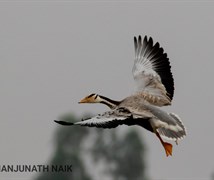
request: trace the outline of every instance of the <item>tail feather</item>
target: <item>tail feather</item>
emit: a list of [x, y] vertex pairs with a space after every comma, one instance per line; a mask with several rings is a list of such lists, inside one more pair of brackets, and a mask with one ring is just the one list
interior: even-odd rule
[[179, 140], [183, 139], [186, 135], [186, 129], [183, 124], [181, 120], [178, 116], [179, 115], [177, 115], [173, 113], [169, 113], [170, 116], [175, 120], [177, 125], [180, 127], [181, 127], [182, 130], [178, 131], [174, 131], [170, 129], [167, 129], [163, 127], [157, 129], [158, 133], [164, 138], [169, 140], [173, 140], [177, 142]]

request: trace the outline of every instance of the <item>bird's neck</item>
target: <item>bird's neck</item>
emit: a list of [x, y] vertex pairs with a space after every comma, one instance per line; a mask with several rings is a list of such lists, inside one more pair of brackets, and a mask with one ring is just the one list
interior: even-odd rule
[[116, 101], [108, 98], [104, 96], [100, 96], [99, 94], [100, 99], [100, 103], [107, 105], [110, 109], [113, 109], [120, 104], [120, 101]]

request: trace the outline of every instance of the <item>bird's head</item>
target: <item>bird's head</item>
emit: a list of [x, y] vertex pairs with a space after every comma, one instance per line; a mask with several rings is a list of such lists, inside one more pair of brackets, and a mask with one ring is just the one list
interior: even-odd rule
[[93, 93], [89, 95], [79, 101], [79, 103], [100, 103], [102, 100], [98, 94], [95, 94]]

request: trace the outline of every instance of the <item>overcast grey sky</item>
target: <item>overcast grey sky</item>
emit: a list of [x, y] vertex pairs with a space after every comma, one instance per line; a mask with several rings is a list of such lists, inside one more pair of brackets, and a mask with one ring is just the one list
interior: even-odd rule
[[[214, 171], [214, 144], [213, 139], [214, 135], [213, 102], [214, 97], [213, 70], [214, 61], [213, 57], [214, 41], [214, 3], [210, 2], [144, 2], [97, 2], [39, 1], [0, 1], [0, 81], [1, 85], [0, 92], [0, 117], [1, 121], [0, 132], [0, 165], [7, 164], [43, 164], [51, 157], [53, 148], [53, 134], [57, 126], [52, 120], [57, 118], [60, 114], [72, 111], [77, 115], [81, 115], [86, 112], [99, 113], [108, 109], [101, 105], [79, 105], [77, 102], [86, 95], [95, 92], [113, 99], [119, 100], [131, 94], [134, 89], [131, 71], [134, 57], [133, 36], [138, 35], [145, 35], [152, 36], [154, 41], [158, 41], [167, 53], [170, 60], [175, 81], [175, 94], [172, 106], [164, 109], [178, 113], [187, 127], [188, 135], [178, 146], [174, 146], [174, 153], [172, 157], [166, 158], [162, 147], [155, 136], [143, 129], [138, 128], [143, 135], [147, 146], [148, 176], [154, 179], [188, 178], [193, 179], [209, 179]], [[32, 177], [32, 173], [23, 173], [19, 174], [0, 174], [0, 177], [14, 178], [27, 178]], [[124, 125], [119, 128], [128, 128]]]

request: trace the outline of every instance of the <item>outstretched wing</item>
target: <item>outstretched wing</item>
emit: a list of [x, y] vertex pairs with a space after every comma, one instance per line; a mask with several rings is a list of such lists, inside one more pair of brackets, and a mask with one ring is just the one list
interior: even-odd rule
[[114, 110], [108, 111], [102, 114], [100, 114], [91, 118], [86, 119], [75, 123], [71, 123], [63, 121], [54, 121], [57, 122], [58, 124], [65, 125], [76, 125], [92, 127], [105, 128], [114, 128], [118, 126], [119, 125], [125, 124], [126, 122], [130, 120], [131, 116], [131, 113], [123, 108], [119, 108]]
[[100, 114], [91, 118], [85, 119], [85, 120], [74, 123], [63, 121], [59, 121], [55, 120], [56, 123], [67, 126], [76, 125], [92, 127], [105, 128], [114, 128], [120, 125], [133, 125], [142, 124], [144, 121], [149, 119], [146, 117], [139, 117], [139, 115], [133, 116], [127, 109], [123, 108], [117, 108], [117, 109], [105, 112], [106, 113]]
[[170, 104], [173, 97], [174, 91], [174, 81], [172, 76], [170, 63], [166, 53], [164, 51], [160, 46], [158, 42], [153, 45], [153, 41], [151, 37], [148, 40], [146, 35], [142, 43], [141, 35], [138, 38], [134, 37], [135, 54], [135, 58], [134, 65], [132, 71], [134, 79], [137, 83], [138, 91], [146, 100], [155, 105], [161, 106]]

